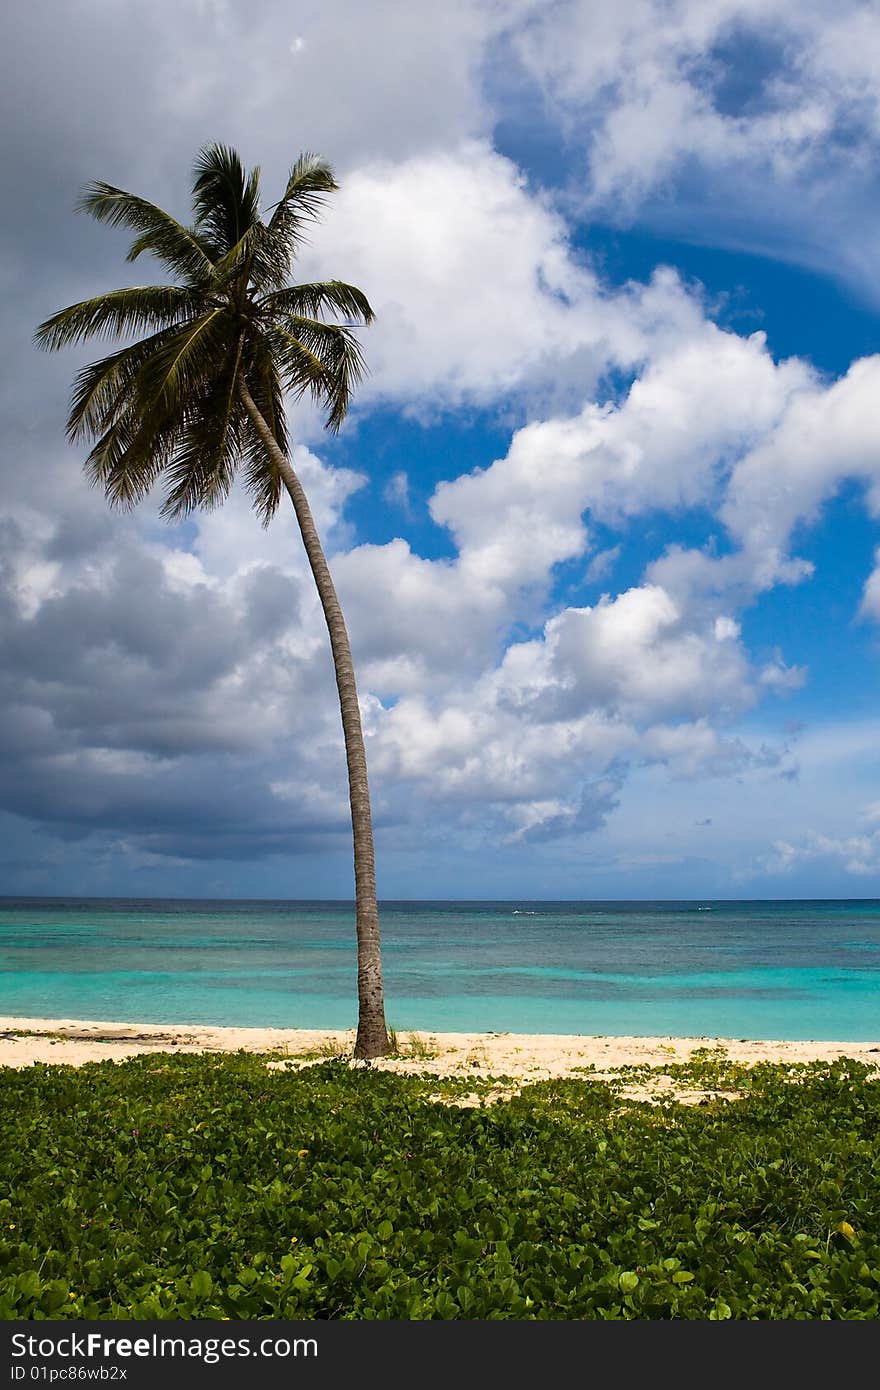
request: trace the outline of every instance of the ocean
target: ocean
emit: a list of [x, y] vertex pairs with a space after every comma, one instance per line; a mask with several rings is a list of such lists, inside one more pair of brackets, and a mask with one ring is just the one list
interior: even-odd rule
[[[399, 1031], [475, 1031], [810, 1040], [871, 1041], [880, 1038], [880, 900], [707, 901], [697, 902], [575, 902], [481, 901], [385, 902], [381, 908], [387, 1020]], [[321, 901], [229, 901], [0, 898], [0, 1015], [165, 1023], [348, 1029], [356, 1024], [356, 959], [352, 903]]]

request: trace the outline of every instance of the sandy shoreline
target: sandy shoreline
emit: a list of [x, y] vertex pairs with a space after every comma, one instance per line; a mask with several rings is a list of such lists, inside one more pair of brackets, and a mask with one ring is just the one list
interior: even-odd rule
[[[582, 1068], [594, 1067], [601, 1072], [629, 1066], [661, 1067], [688, 1061], [697, 1049], [721, 1048], [731, 1061], [748, 1064], [764, 1061], [790, 1064], [847, 1057], [880, 1066], [880, 1042], [743, 1040], [700, 1037], [612, 1037], [546, 1034], [406, 1032], [399, 1034], [402, 1056], [381, 1061], [381, 1067], [400, 1072], [428, 1072], [443, 1076], [508, 1076], [532, 1081], [575, 1074]], [[109, 1059], [119, 1061], [139, 1053], [233, 1051], [275, 1052], [281, 1058], [309, 1060], [352, 1051], [354, 1031], [139, 1024], [39, 1018], [0, 1017], [0, 1066], [26, 1067], [36, 1062], [75, 1065]]]

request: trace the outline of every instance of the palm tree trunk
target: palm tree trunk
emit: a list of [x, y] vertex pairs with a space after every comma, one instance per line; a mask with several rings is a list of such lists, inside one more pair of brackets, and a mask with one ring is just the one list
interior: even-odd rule
[[389, 1045], [385, 1018], [373, 838], [366, 758], [351, 648], [343, 614], [304, 489], [289, 460], [279, 446], [243, 380], [239, 388], [243, 404], [291, 498], [327, 624], [338, 691], [347, 763], [354, 851], [359, 1012], [355, 1056], [368, 1059], [386, 1055]]

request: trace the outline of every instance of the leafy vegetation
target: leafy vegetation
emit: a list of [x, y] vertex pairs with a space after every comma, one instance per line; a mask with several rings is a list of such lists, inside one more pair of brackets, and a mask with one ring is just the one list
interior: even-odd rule
[[880, 1091], [873, 1070], [853, 1061], [800, 1067], [732, 1068], [713, 1056], [663, 1071], [682, 1083], [720, 1096], [701, 1105], [631, 1103], [625, 1085], [583, 1080], [533, 1084], [509, 1101], [466, 1109], [428, 1098], [491, 1094], [494, 1082], [399, 1076], [334, 1060], [301, 1070], [268, 1070], [262, 1058], [161, 1054], [113, 1063], [0, 1071], [0, 1100], [6, 1120], [0, 1153], [0, 1313], [4, 1318], [212, 1318], [875, 1319], [880, 1311]]

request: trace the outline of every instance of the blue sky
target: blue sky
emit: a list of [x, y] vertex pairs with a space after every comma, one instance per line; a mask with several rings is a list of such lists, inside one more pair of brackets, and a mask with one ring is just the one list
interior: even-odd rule
[[261, 167], [267, 203], [301, 148], [331, 159], [342, 186], [293, 272], [300, 279], [335, 276], [360, 285], [377, 312], [363, 345], [372, 372], [338, 438], [306, 406], [290, 403], [296, 465], [312, 498], [352, 633], [366, 730], [383, 897], [880, 897], [880, 715], [876, 714], [880, 591], [880, 187], [880, 19], [874, 4], [818, 0], [638, 0], [613, 8], [575, 0], [454, 0], [432, 12], [394, 0], [294, 5], [276, 0], [161, 0], [147, 10], [86, 0], [79, 6], [19, 7], [3, 59], [7, 179], [20, 189], [4, 241], [0, 790], [0, 892], [344, 898], [352, 892], [344, 766], [327, 642], [291, 515], [262, 530], [237, 491], [220, 511], [168, 529], [151, 500], [132, 516], [109, 515], [62, 436], [67, 390], [82, 357], [41, 358], [30, 345], [34, 324], [61, 305], [133, 279], [124, 238], [72, 214], [79, 187], [96, 176], [132, 189], [186, 217], [191, 161], [204, 141], [228, 141]]

